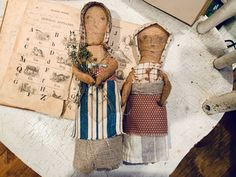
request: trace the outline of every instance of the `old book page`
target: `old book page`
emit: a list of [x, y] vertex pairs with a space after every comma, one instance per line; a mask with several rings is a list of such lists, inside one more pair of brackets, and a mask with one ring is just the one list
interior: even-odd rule
[[[78, 105], [74, 103], [78, 90], [78, 82], [72, 77], [71, 70], [71, 66], [65, 45], [71, 31], [76, 31], [79, 40], [79, 26], [80, 12], [81, 8], [77, 9], [53, 2], [32, 0], [9, 0], [0, 37], [0, 42], [5, 44], [0, 50], [1, 67], [0, 74], [0, 82], [1, 86], [0, 93], [0, 103], [5, 105], [27, 109], [51, 115], [57, 117], [63, 116], [63, 118], [74, 119]], [[117, 80], [121, 88], [121, 86], [124, 80], [129, 73], [132, 66], [136, 64], [137, 56], [136, 47], [132, 38], [134, 31], [139, 25], [113, 19], [113, 26], [109, 42], [112, 51], [110, 51], [119, 62], [119, 68], [117, 71]], [[18, 11], [15, 11], [16, 7], [20, 7]]]
[[1, 0], [0, 3], [0, 33], [1, 31], [1, 27], [4, 16], [4, 14], [6, 9], [7, 3], [8, 5], [8, 0]]
[[[11, 55], [13, 52], [13, 50], [16, 39], [17, 34], [19, 30], [26, 6], [28, 1], [26, 0], [8, 0], [6, 4], [5, 14], [4, 14], [1, 28], [0, 39], [0, 44], [2, 44], [0, 48], [0, 63], [1, 61], [0, 70], [0, 85], [2, 85], [3, 78], [7, 70], [7, 68]], [[17, 7], [17, 11], [15, 10]]]
[[24, 16], [20, 25], [21, 27], [16, 40], [12, 55], [9, 62], [3, 81], [0, 92], [1, 101], [5, 104], [13, 106], [36, 111], [59, 117], [62, 111], [64, 102], [68, 97], [70, 84], [72, 75], [71, 72], [71, 65], [66, 61], [67, 55], [66, 42], [70, 31], [73, 31], [78, 28], [79, 11], [74, 8], [59, 4], [42, 1], [33, 0], [28, 3], [25, 11]]

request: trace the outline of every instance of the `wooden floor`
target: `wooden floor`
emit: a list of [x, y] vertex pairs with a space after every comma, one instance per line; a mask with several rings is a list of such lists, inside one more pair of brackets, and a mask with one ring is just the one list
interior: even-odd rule
[[0, 177], [40, 177], [40, 175], [39, 175], [30, 168], [27, 166], [19, 159], [8, 149], [0, 142]]

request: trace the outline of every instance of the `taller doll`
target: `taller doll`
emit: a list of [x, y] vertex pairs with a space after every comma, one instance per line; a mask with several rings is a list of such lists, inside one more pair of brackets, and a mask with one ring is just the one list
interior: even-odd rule
[[122, 133], [122, 121], [121, 100], [115, 79], [115, 72], [118, 67], [117, 61], [112, 57], [108, 51], [108, 42], [112, 24], [112, 19], [109, 11], [102, 3], [94, 2], [88, 2], [83, 8], [81, 12], [80, 44], [78, 54], [79, 58], [77, 63], [74, 63], [72, 70], [77, 79], [81, 81], [80, 88], [80, 102], [78, 108], [78, 114], [76, 120], [76, 130], [75, 134], [76, 138], [76, 143], [74, 163], [74, 167], [81, 172], [88, 173], [94, 170], [109, 170], [118, 168], [122, 160], [122, 138], [120, 134]]
[[168, 135], [168, 128], [166, 106], [165, 107], [166, 100], [170, 93], [171, 85], [167, 76], [162, 69], [162, 61], [164, 58], [164, 52], [170, 40], [170, 33], [157, 23], [143, 25], [140, 29], [138, 29], [134, 36], [137, 42], [140, 55], [139, 64], [132, 69], [123, 86], [122, 95], [122, 106], [125, 106], [127, 100], [124, 122], [124, 131], [126, 133], [124, 136], [123, 160], [129, 163], [152, 163], [161, 160], [166, 160], [168, 156], [168, 143], [167, 139]]

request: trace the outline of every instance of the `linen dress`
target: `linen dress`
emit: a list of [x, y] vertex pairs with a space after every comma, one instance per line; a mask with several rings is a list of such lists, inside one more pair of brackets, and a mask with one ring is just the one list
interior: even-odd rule
[[[78, 113], [75, 122], [75, 130], [74, 134], [76, 139], [75, 140], [74, 168], [80, 172], [89, 173], [94, 170], [109, 170], [118, 168], [122, 161], [122, 114], [120, 102], [120, 96], [114, 76], [112, 76], [105, 81], [102, 88], [98, 88], [94, 86], [86, 86], [85, 93], [83, 93], [80, 104], [78, 107]], [[85, 14], [90, 7], [99, 6], [105, 10], [108, 18], [108, 24], [103, 43], [102, 44], [105, 49], [109, 49], [108, 43], [112, 25], [112, 18], [109, 9], [106, 8], [104, 4], [97, 2], [88, 2], [81, 11], [80, 34], [80, 46], [86, 46]], [[100, 67], [96, 74], [99, 75], [104, 68]], [[107, 50], [108, 54], [111, 58], [111, 54]]]
[[157, 102], [161, 100], [160, 99], [164, 83], [160, 75], [161, 68], [159, 64], [149, 63], [143, 63], [137, 65], [134, 69], [135, 80], [132, 85], [131, 93], [128, 99], [124, 119], [124, 131], [126, 134], [124, 135], [123, 156], [123, 161], [131, 163], [143, 163], [156, 162], [162, 160], [167, 160], [168, 156], [168, 143], [167, 139], [168, 135], [168, 127], [166, 106], [159, 106]]

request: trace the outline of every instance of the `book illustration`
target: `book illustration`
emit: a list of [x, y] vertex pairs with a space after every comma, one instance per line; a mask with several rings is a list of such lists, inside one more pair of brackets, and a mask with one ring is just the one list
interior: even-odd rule
[[116, 72], [116, 76], [118, 80], [124, 80], [125, 78], [123, 70], [119, 70], [119, 68]]
[[58, 83], [67, 81], [70, 77], [69, 75], [59, 74], [58, 75], [55, 71], [52, 75], [52, 76], [51, 80]]
[[34, 47], [32, 51], [32, 55], [40, 57], [44, 57], [45, 56], [43, 50], [38, 48], [39, 47]]
[[46, 41], [50, 40], [50, 35], [49, 34], [38, 29], [36, 29], [36, 39], [44, 41]]
[[[9, 105], [16, 107], [24, 108], [59, 117], [64, 106], [65, 101], [69, 101], [73, 108], [66, 110], [64, 116], [73, 119], [75, 115], [76, 107], [74, 102], [78, 91], [78, 81], [73, 79], [71, 69], [71, 62], [68, 58], [67, 44], [70, 36], [70, 32], [74, 31], [77, 39], [80, 40], [80, 35], [78, 35], [80, 30], [78, 19], [80, 18], [80, 14], [79, 9], [70, 7], [60, 4], [35, 0], [31, 0], [27, 5], [21, 20], [19, 30], [16, 35], [16, 39], [8, 40], [9, 36], [3, 39], [7, 42], [7, 46], [11, 44], [13, 49], [11, 56], [7, 54], [9, 52], [2, 53], [2, 57], [8, 65], [7, 69], [2, 72], [2, 83], [3, 87], [1, 88], [0, 95], [1, 99]], [[110, 38], [110, 45], [114, 52], [123, 50], [121, 46], [124, 42], [126, 44], [129, 39], [124, 37], [133, 33], [137, 25], [124, 22], [114, 19], [113, 23], [113, 27]], [[127, 46], [130, 49], [122, 55], [120, 51], [120, 57], [116, 57], [120, 68], [116, 71], [120, 82], [126, 76], [129, 70], [133, 65], [129, 67], [128, 59], [132, 59], [131, 47]], [[51, 104], [52, 100], [56, 106], [52, 109], [46, 105]], [[26, 99], [30, 100], [26, 106], [25, 103]], [[23, 86], [22, 82], [29, 83]], [[30, 94], [22, 94], [21, 91]]]
[[135, 45], [133, 43], [132, 36], [130, 35], [126, 35], [128, 36], [123, 36], [120, 41], [119, 46], [116, 52], [116, 53], [119, 57], [120, 58], [122, 59], [122, 63], [126, 63], [126, 64], [134, 62], [131, 60], [133, 59], [129, 57], [130, 51], [131, 46]]
[[111, 52], [115, 55], [116, 55], [118, 59], [122, 59], [123, 60], [122, 62], [128, 63], [132, 63], [132, 59], [126, 54], [128, 54], [130, 53], [130, 49], [132, 36], [130, 35], [126, 35], [121, 37], [120, 30], [121, 30], [120, 27], [116, 26], [113, 26], [113, 29], [111, 35], [111, 41], [110, 39], [109, 43], [111, 47]]
[[[111, 46], [111, 51], [110, 51], [117, 60], [119, 64], [116, 74], [117, 80], [121, 88], [121, 86], [124, 80], [127, 76], [128, 72], [132, 66], [134, 66], [136, 62], [135, 63], [135, 59], [132, 54], [133, 54], [133, 45], [134, 43], [132, 39], [133, 39], [133, 37], [130, 32], [123, 27], [127, 24], [123, 24], [121, 27], [120, 25], [116, 20], [112, 30], [111, 37], [109, 43]], [[130, 28], [130, 25], [127, 26]]]
[[64, 36], [62, 40], [61, 38], [61, 44], [66, 47], [66, 51], [67, 49], [67, 47], [69, 39], [68, 36]]
[[65, 58], [61, 56], [58, 56], [57, 58], [57, 62], [58, 64], [62, 64], [66, 65], [70, 67], [72, 66], [71, 60], [69, 58]]
[[53, 97], [59, 99], [62, 97], [61, 95], [57, 94], [55, 90], [53, 90], [52, 98]]
[[21, 92], [25, 92], [29, 94], [27, 95], [34, 94], [36, 91], [36, 89], [32, 87], [29, 83], [22, 83], [19, 88], [20, 93]]
[[24, 74], [32, 77], [35, 77], [39, 75], [39, 68], [35, 66], [29, 65], [28, 64], [24, 70]]

